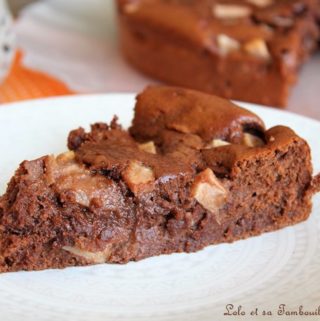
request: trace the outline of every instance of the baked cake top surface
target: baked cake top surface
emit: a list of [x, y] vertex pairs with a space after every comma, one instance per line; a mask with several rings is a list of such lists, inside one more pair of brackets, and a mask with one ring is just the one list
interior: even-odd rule
[[171, 176], [182, 175], [190, 177], [209, 166], [216, 169], [218, 175], [232, 175], [235, 166], [239, 161], [261, 157], [276, 153], [277, 149], [294, 141], [303, 142], [293, 131], [286, 127], [279, 126], [267, 131], [263, 122], [258, 116], [223, 99], [195, 91], [174, 87], [157, 86], [147, 88], [142, 94], [138, 95], [133, 122], [129, 132], [122, 129], [114, 119], [110, 126], [101, 123], [93, 125], [90, 133], [86, 133], [81, 128], [71, 132], [69, 136], [69, 148], [75, 151], [76, 160], [97, 171], [105, 171], [118, 178], [126, 174], [128, 167], [143, 172], [147, 176], [146, 180], [166, 179]]
[[175, 37], [184, 41], [203, 46], [211, 52], [223, 55], [244, 56], [248, 58], [258, 58], [263, 61], [273, 58], [280, 58], [288, 64], [295, 64], [295, 59], [299, 60], [299, 45], [308, 46], [313, 44], [308, 39], [318, 38], [319, 32], [316, 22], [316, 17], [319, 13], [320, 7], [318, 0], [200, 0], [150, 0], [131, 1], [127, 0], [117, 0], [120, 4], [120, 9], [130, 19], [138, 23], [142, 22], [153, 28], [158, 28], [165, 32], [170, 33], [170, 37]]

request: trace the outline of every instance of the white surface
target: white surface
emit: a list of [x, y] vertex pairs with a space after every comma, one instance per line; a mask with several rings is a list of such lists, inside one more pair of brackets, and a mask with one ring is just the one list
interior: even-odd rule
[[[116, 29], [115, 9], [113, 7], [114, 0], [74, 0], [70, 1], [60, 0], [47, 0], [35, 4], [26, 9], [16, 27], [19, 43], [24, 49], [26, 53], [25, 61], [26, 65], [49, 73], [63, 80], [73, 89], [80, 92], [135, 92], [139, 91], [148, 84], [156, 82], [139, 73], [129, 66], [123, 59], [119, 50]], [[302, 68], [298, 84], [294, 87], [289, 102], [288, 110], [296, 112], [313, 118], [320, 119], [320, 54], [318, 53]]]
[[[253, 309], [258, 308], [260, 313], [265, 309], [271, 309], [275, 315], [279, 304], [285, 304], [291, 309], [297, 309], [301, 304], [306, 309], [314, 311], [320, 303], [320, 200], [319, 195], [314, 198], [314, 209], [309, 221], [293, 227], [235, 243], [208, 247], [204, 250], [193, 254], [178, 254], [156, 257], [125, 265], [107, 265], [51, 271], [10, 273], [0, 275], [0, 321], [30, 321], [45, 320], [49, 321], [116, 320], [159, 320], [186, 321], [233, 320], [231, 316], [224, 316], [226, 304], [242, 305], [248, 314]], [[6, 106], [0, 109], [0, 135], [5, 138], [0, 141], [1, 158], [0, 163], [0, 192], [4, 190], [5, 184], [21, 160], [34, 158], [51, 152], [58, 153], [64, 151], [67, 133], [80, 125], [87, 127], [94, 121], [110, 121], [115, 113], [119, 115], [121, 123], [128, 126], [132, 117], [133, 95], [103, 95], [65, 98], [28, 102]], [[309, 141], [312, 149], [316, 173], [320, 170], [320, 149], [318, 141], [320, 129], [320, 123], [296, 115], [275, 110], [246, 105], [264, 119], [268, 126], [283, 124], [290, 126]], [[235, 317], [234, 320], [318, 320], [319, 317], [262, 317], [249, 317]]]

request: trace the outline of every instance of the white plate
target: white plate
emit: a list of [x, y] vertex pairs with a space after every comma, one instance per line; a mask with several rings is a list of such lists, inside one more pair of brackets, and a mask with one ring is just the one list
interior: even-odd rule
[[[277, 316], [278, 306], [285, 303], [287, 309], [297, 311], [300, 305], [310, 313], [320, 306], [320, 199], [318, 195], [314, 199], [314, 209], [309, 221], [293, 227], [229, 245], [212, 246], [193, 254], [178, 254], [156, 257], [125, 265], [107, 265], [36, 272], [9, 273], [0, 275], [0, 321], [71, 320], [79, 321], [120, 320], [238, 320], [318, 320], [320, 316], [309, 317], [297, 316]], [[49, 153], [58, 153], [64, 151], [68, 132], [79, 125], [87, 127], [93, 121], [109, 121], [115, 113], [119, 115], [121, 123], [128, 127], [133, 113], [134, 95], [113, 95], [81, 96], [28, 102], [0, 107], [0, 152], [0, 191], [4, 191], [6, 184], [21, 160], [34, 158]], [[320, 123], [303, 117], [281, 111], [245, 104], [264, 119], [267, 125], [285, 124], [293, 128], [311, 144], [316, 172], [320, 170], [320, 150], [318, 142]], [[227, 304], [233, 304], [236, 308], [240, 305], [247, 316], [241, 317], [224, 316]], [[273, 317], [262, 316], [263, 310], [271, 310]], [[250, 312], [258, 308], [258, 316], [250, 316]]]

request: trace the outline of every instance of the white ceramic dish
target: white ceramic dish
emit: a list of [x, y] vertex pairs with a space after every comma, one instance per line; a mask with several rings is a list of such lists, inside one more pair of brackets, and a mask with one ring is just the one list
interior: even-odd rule
[[[8, 273], [0, 275], [0, 321], [26, 321], [45, 320], [49, 321], [80, 320], [182, 320], [187, 321], [212, 320], [319, 320], [320, 316], [278, 316], [279, 305], [285, 304], [285, 311], [298, 312], [301, 304], [304, 312], [315, 312], [320, 303], [320, 199], [318, 195], [314, 199], [314, 209], [309, 221], [290, 228], [232, 244], [213, 246], [194, 254], [178, 254], [156, 257], [125, 265], [104, 265], [37, 272]], [[6, 184], [21, 160], [32, 159], [45, 154], [63, 152], [66, 148], [66, 138], [69, 131], [81, 125], [85, 127], [96, 121], [110, 121], [114, 113], [118, 115], [122, 124], [128, 127], [133, 114], [134, 96], [130, 94], [115, 94], [111, 95], [79, 96], [32, 101], [0, 107], [0, 152], [0, 193], [4, 192]], [[320, 148], [319, 143], [320, 123], [303, 117], [277, 110], [243, 104], [263, 118], [268, 126], [283, 124], [290, 126], [309, 142], [312, 149], [315, 172], [320, 171]], [[245, 316], [225, 316], [227, 304], [233, 304], [235, 313], [241, 304]], [[272, 312], [273, 316], [263, 316], [263, 310]], [[250, 316], [251, 311], [259, 315]]]

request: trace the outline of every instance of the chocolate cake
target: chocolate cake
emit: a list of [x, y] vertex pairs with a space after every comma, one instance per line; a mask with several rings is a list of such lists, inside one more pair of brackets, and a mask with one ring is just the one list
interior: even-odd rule
[[281, 107], [287, 104], [289, 90], [296, 81], [298, 70], [303, 63], [317, 47], [319, 39], [320, 4], [319, 0], [117, 0], [119, 17], [119, 31], [122, 52], [128, 61], [139, 70], [166, 83], [196, 89], [228, 98]]
[[265, 129], [264, 123], [258, 116], [223, 99], [194, 91], [171, 87], [150, 87], [138, 96], [132, 126], [128, 131], [121, 128], [115, 118], [110, 124], [100, 123], [92, 125], [90, 133], [81, 128], [71, 131], [68, 140], [69, 151], [56, 157], [45, 156], [35, 160], [22, 162], [8, 185], [7, 191], [0, 199], [0, 271], [35, 270], [102, 263], [125, 263], [156, 255], [178, 252], [195, 252], [211, 244], [235, 241], [295, 224], [307, 219], [310, 213], [312, 195], [319, 190], [320, 180], [319, 175], [313, 179], [309, 145], [289, 128], [282, 126]]

